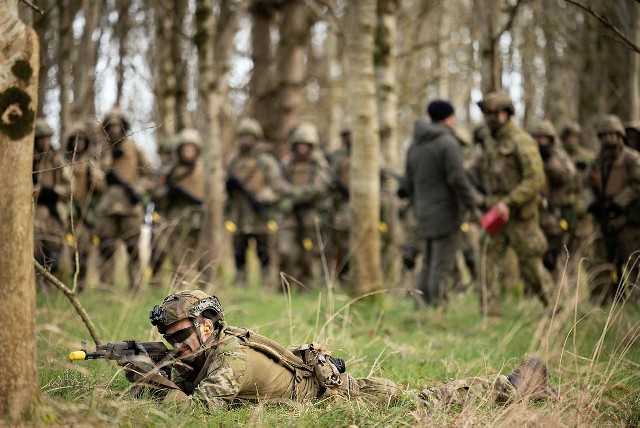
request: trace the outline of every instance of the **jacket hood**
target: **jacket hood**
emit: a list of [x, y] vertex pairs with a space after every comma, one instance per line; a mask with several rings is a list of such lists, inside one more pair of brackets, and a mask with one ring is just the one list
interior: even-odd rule
[[416, 143], [427, 143], [434, 140], [443, 135], [453, 135], [452, 130], [446, 126], [438, 123], [431, 123], [424, 121], [416, 121], [414, 125], [414, 133], [413, 133]]

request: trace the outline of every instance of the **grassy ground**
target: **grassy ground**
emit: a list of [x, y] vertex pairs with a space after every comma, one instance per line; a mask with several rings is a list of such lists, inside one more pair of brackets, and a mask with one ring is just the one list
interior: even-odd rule
[[[254, 426], [440, 426], [444, 425], [545, 426], [638, 426], [640, 422], [640, 307], [630, 303], [612, 308], [597, 308], [582, 299], [562, 298], [564, 309], [553, 321], [544, 315], [538, 301], [513, 295], [506, 297], [503, 318], [486, 320], [480, 317], [476, 295], [471, 291], [451, 296], [447, 311], [415, 311], [412, 299], [397, 291], [387, 290], [380, 305], [366, 305], [338, 292], [320, 291], [288, 294], [262, 291], [255, 285], [247, 288], [215, 287], [213, 291], [221, 298], [229, 324], [253, 329], [284, 344], [318, 341], [329, 344], [337, 356], [346, 360], [349, 372], [356, 376], [376, 375], [389, 378], [407, 390], [416, 390], [456, 378], [508, 373], [527, 355], [536, 354], [548, 362], [553, 382], [564, 398], [558, 403], [500, 406], [477, 399], [460, 408], [431, 410], [418, 405], [409, 393], [394, 408], [375, 408], [356, 403], [312, 403], [296, 405], [259, 405], [211, 415], [200, 409], [187, 409], [146, 400], [132, 400], [127, 395], [128, 383], [114, 361], [94, 361], [68, 362], [67, 353], [78, 348], [82, 340], [91, 341], [86, 329], [64, 296], [56, 291], [38, 294], [38, 367], [44, 402], [30, 422], [37, 425], [198, 426], [231, 426], [240, 424]], [[144, 341], [161, 340], [148, 321], [149, 310], [172, 290], [167, 286], [146, 289], [133, 298], [124, 285], [106, 289], [91, 287], [79, 297], [105, 342], [135, 338]], [[577, 290], [567, 290], [566, 296], [575, 296]]]

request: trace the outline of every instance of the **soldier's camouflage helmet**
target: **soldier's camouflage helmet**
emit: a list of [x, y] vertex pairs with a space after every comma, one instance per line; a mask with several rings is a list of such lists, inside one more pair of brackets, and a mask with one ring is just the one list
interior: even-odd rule
[[203, 147], [203, 142], [202, 138], [200, 134], [196, 129], [192, 128], [185, 128], [178, 133], [175, 138], [176, 150], [179, 150], [182, 145], [188, 144], [192, 144], [198, 148], [201, 151]]
[[633, 120], [635, 121], [630, 121], [625, 123], [624, 125], [625, 131], [634, 130], [640, 133], [640, 120]]
[[166, 327], [178, 321], [185, 319], [195, 319], [201, 316], [214, 320], [214, 323], [224, 319], [224, 311], [217, 297], [213, 295], [211, 296], [200, 290], [186, 290], [167, 296], [163, 301], [161, 305], [156, 305], [150, 312], [149, 316], [152, 325], [156, 326], [161, 334], [165, 333]]
[[121, 125], [126, 132], [130, 129], [129, 123], [125, 117], [121, 109], [117, 107], [114, 107], [106, 113], [103, 119], [102, 125], [105, 130], [111, 125]]
[[76, 144], [76, 140], [82, 139], [89, 142], [90, 140], [85, 124], [81, 122], [75, 122], [70, 128], [67, 133], [66, 138], [63, 140], [66, 141], [66, 151], [73, 151]]
[[578, 135], [581, 133], [581, 129], [580, 125], [576, 122], [571, 120], [565, 123], [562, 127], [560, 133], [561, 138], [565, 138], [571, 134], [575, 134]]
[[547, 120], [540, 120], [535, 122], [529, 131], [530, 134], [535, 137], [538, 136], [544, 136], [548, 137], [552, 140], [555, 140], [557, 136], [555, 129], [551, 122]]
[[596, 127], [596, 131], [598, 135], [609, 133], [617, 133], [622, 136], [626, 136], [626, 132], [624, 127], [621, 121], [618, 116], [614, 115], [605, 115], [598, 123]]
[[294, 128], [290, 135], [289, 139], [291, 144], [302, 143], [307, 143], [315, 146], [315, 145], [319, 144], [319, 138], [318, 134], [317, 129], [314, 125], [308, 122], [301, 122]]
[[47, 123], [45, 119], [40, 118], [36, 120], [35, 127], [35, 135], [34, 135], [36, 138], [41, 137], [51, 137], [54, 133], [54, 132], [51, 126]]
[[259, 140], [263, 139], [264, 135], [262, 127], [259, 122], [255, 119], [251, 118], [244, 118], [238, 125], [236, 129], [236, 135], [239, 136], [246, 135], [250, 135]]
[[512, 116], [515, 112], [515, 108], [511, 99], [508, 95], [502, 92], [490, 92], [481, 100], [477, 103], [480, 108], [483, 112], [488, 111], [506, 111]]

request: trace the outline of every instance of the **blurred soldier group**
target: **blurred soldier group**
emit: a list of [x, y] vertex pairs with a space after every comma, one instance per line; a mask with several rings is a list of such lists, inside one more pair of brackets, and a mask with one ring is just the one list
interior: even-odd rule
[[[505, 93], [487, 93], [479, 104], [485, 123], [474, 130], [473, 139], [462, 129], [440, 123], [454, 114], [451, 104], [438, 100], [434, 123], [418, 122], [409, 152], [406, 177], [389, 171], [380, 172], [381, 179], [412, 180], [397, 193], [406, 199], [382, 203], [380, 236], [390, 235], [385, 218], [398, 206], [406, 240], [398, 245], [406, 273], [422, 265], [416, 288], [424, 303], [438, 305], [462, 278], [454, 269], [465, 267], [481, 294], [482, 311], [488, 315], [500, 315], [503, 289], [521, 281], [525, 293], [535, 295], [546, 307], [552, 300], [568, 257], [575, 262], [583, 258], [593, 299], [602, 303], [626, 294], [637, 282], [637, 265], [630, 258], [640, 237], [640, 196], [639, 123], [623, 124], [617, 116], [607, 115], [594, 126], [602, 149], [596, 155], [581, 143], [581, 127], [569, 121], [557, 131], [549, 120], [538, 120], [526, 131], [514, 124], [514, 104]], [[199, 245], [205, 195], [204, 141], [196, 129], [183, 129], [159, 145], [160, 167], [155, 171], [131, 137], [130, 123], [121, 110], [113, 107], [103, 119], [73, 124], [62, 138], [58, 152], [51, 147], [52, 128], [42, 119], [36, 122], [33, 166], [35, 241], [35, 259], [65, 280], [74, 269], [77, 254], [80, 288], [84, 285], [90, 251], [94, 248], [101, 283], [113, 284], [114, 255], [119, 246], [127, 251], [129, 284], [134, 290], [146, 274], [152, 282], [160, 281], [164, 265], [181, 279], [196, 278], [203, 268]], [[290, 132], [286, 156], [277, 156], [258, 121], [246, 117], [236, 126], [234, 151], [225, 163], [226, 185], [225, 226], [232, 245], [238, 284], [247, 284], [249, 254], [254, 250], [262, 286], [276, 289], [285, 284], [304, 290], [318, 286], [323, 279], [349, 281], [350, 243], [349, 182], [351, 131], [347, 125], [340, 130], [341, 146], [335, 153], [324, 153], [316, 126], [302, 121]], [[141, 227], [145, 223], [153, 229], [149, 267], [142, 270], [139, 252]], [[435, 148], [451, 154], [450, 176], [443, 181], [427, 173], [445, 165], [438, 162]], [[449, 214], [433, 209], [443, 198], [433, 193], [440, 184], [444, 196], [452, 189]], [[498, 228], [482, 230], [479, 226], [490, 213], [501, 222]], [[436, 159], [430, 168], [420, 159], [422, 155]], [[451, 244], [447, 251], [435, 248], [443, 241]], [[438, 145], [426, 144], [434, 131]], [[425, 185], [427, 178], [435, 183], [426, 190]]]

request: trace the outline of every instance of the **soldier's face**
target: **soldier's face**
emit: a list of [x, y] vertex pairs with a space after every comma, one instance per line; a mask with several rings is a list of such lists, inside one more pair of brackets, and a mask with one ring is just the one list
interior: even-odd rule
[[548, 136], [542, 135], [538, 135], [534, 136], [534, 137], [536, 141], [537, 141], [540, 146], [548, 146], [551, 144], [551, 140]]
[[[196, 334], [195, 333], [195, 327], [190, 319], [184, 319], [167, 326], [164, 338], [178, 351], [177, 356], [180, 357], [185, 357], [191, 354], [200, 347], [200, 343]], [[178, 336], [184, 336], [182, 337], [176, 337]]]
[[112, 141], [116, 141], [120, 139], [124, 136], [124, 131], [122, 125], [119, 123], [111, 123], [113, 124], [109, 124], [107, 131], [110, 140]]
[[565, 140], [565, 144], [570, 147], [578, 147], [579, 145], [579, 135], [574, 133], [572, 133], [567, 136]]
[[192, 163], [196, 158], [198, 154], [198, 148], [192, 144], [183, 144], [180, 148], [180, 158], [182, 162], [187, 163]]
[[35, 147], [37, 152], [42, 153], [43, 153], [50, 150], [51, 146], [51, 137], [45, 136], [47, 137], [37, 137], [35, 140]]
[[605, 132], [607, 133], [598, 134], [599, 138], [604, 146], [613, 146], [617, 145], [621, 137], [620, 135], [614, 132]]
[[307, 159], [311, 154], [312, 149], [312, 145], [308, 143], [296, 143], [294, 147], [294, 151], [297, 157], [303, 159]]
[[255, 138], [251, 135], [247, 134], [243, 134], [238, 137], [239, 147], [241, 151], [245, 151], [249, 150], [253, 147], [255, 142]]
[[499, 110], [492, 110], [484, 109], [483, 113], [487, 126], [493, 131], [500, 129], [508, 120], [509, 116], [507, 112], [503, 110], [497, 111]]

